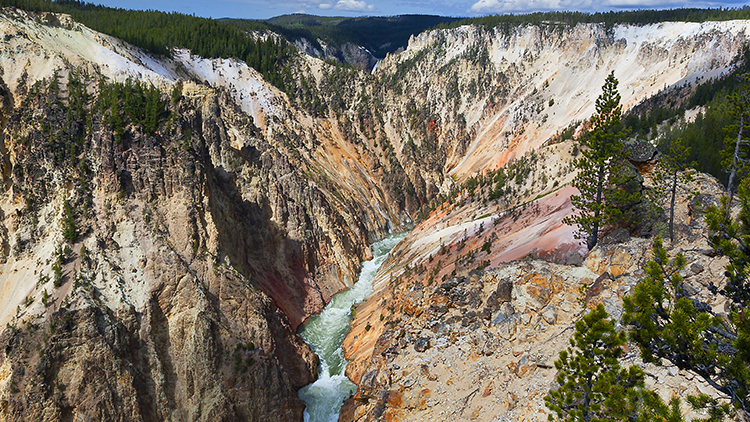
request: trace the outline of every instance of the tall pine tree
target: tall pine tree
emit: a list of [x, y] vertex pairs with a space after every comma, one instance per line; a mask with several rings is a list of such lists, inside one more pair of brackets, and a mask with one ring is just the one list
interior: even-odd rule
[[617, 89], [618, 82], [612, 71], [604, 82], [602, 94], [596, 100], [596, 113], [591, 119], [591, 129], [580, 138], [579, 145], [581, 155], [574, 163], [579, 171], [572, 183], [581, 193], [571, 196], [571, 202], [578, 213], [565, 220], [566, 224], [576, 224], [580, 228], [575, 237], [586, 240], [588, 249], [592, 249], [599, 242], [599, 234], [604, 225], [616, 221], [622, 212], [611, 202], [617, 188], [613, 182], [617, 177], [618, 164], [622, 156], [625, 133], [622, 128], [621, 117], [620, 95]]

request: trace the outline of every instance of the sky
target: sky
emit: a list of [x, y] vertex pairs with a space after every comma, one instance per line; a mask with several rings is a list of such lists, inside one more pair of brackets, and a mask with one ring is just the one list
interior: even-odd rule
[[711, 1], [706, 0], [554, 0], [409, 0], [214, 0], [89, 0], [89, 2], [128, 9], [153, 9], [165, 11], [172, 11], [206, 17], [219, 18], [225, 17], [255, 19], [264, 19], [285, 14], [302, 13], [325, 16], [388, 16], [404, 14], [427, 14], [463, 17], [510, 13], [525, 13], [537, 11], [566, 10], [575, 10], [587, 12], [631, 9], [655, 9], [685, 7], [739, 7], [748, 4], [748, 1], [726, 0]]

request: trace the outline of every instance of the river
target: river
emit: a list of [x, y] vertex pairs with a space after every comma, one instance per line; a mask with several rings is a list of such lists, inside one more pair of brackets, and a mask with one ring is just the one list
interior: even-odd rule
[[298, 395], [306, 404], [304, 422], [336, 422], [343, 402], [355, 392], [357, 388], [344, 374], [348, 362], [345, 360], [341, 346], [350, 329], [351, 313], [351, 306], [360, 302], [373, 293], [372, 282], [379, 268], [392, 248], [405, 237], [405, 233], [390, 236], [372, 245], [373, 260], [363, 262], [358, 281], [348, 290], [336, 294], [320, 314], [311, 317], [304, 325], [300, 335], [320, 358], [320, 365], [318, 379], [300, 390]]

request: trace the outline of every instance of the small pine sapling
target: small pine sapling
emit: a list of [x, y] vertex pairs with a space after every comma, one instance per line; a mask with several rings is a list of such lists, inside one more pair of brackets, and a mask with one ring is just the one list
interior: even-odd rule
[[630, 338], [639, 346], [643, 360], [658, 365], [667, 360], [681, 369], [693, 372], [722, 394], [723, 403], [714, 398], [703, 395], [687, 397], [691, 405], [709, 410], [709, 420], [718, 421], [729, 412], [728, 402], [733, 403], [738, 410], [747, 416], [749, 373], [748, 369], [747, 350], [743, 348], [739, 338], [750, 338], [742, 333], [750, 333], [737, 312], [730, 319], [715, 314], [708, 305], [688, 296], [680, 271], [686, 266], [685, 257], [680, 253], [670, 260], [661, 240], [658, 236], [653, 243], [653, 259], [646, 264], [646, 275], [636, 286], [632, 294], [624, 298], [624, 309], [623, 322], [631, 327]]
[[572, 347], [560, 352], [559, 358], [555, 363], [558, 373], [556, 378], [559, 388], [550, 391], [544, 399], [546, 405], [553, 413], [549, 415], [549, 420], [576, 421], [647, 421], [658, 415], [671, 422], [682, 421], [678, 399], [673, 399], [667, 406], [657, 394], [645, 388], [644, 373], [640, 368], [634, 365], [623, 369], [619, 362], [626, 339], [625, 332], [617, 332], [602, 304], [576, 322], [576, 331], [570, 342]]

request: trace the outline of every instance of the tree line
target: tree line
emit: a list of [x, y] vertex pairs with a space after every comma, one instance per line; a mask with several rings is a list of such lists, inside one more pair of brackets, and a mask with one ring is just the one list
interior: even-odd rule
[[684, 8], [657, 10], [616, 11], [589, 13], [573, 11], [561, 11], [539, 12], [524, 14], [515, 14], [493, 15], [481, 17], [464, 19], [456, 22], [442, 24], [435, 26], [440, 29], [455, 28], [464, 25], [479, 25], [489, 29], [494, 28], [509, 28], [527, 25], [562, 25], [572, 27], [580, 23], [598, 23], [610, 28], [618, 24], [644, 25], [670, 21], [697, 22], [732, 20], [750, 18], [750, 6], [744, 6], [737, 8]]

